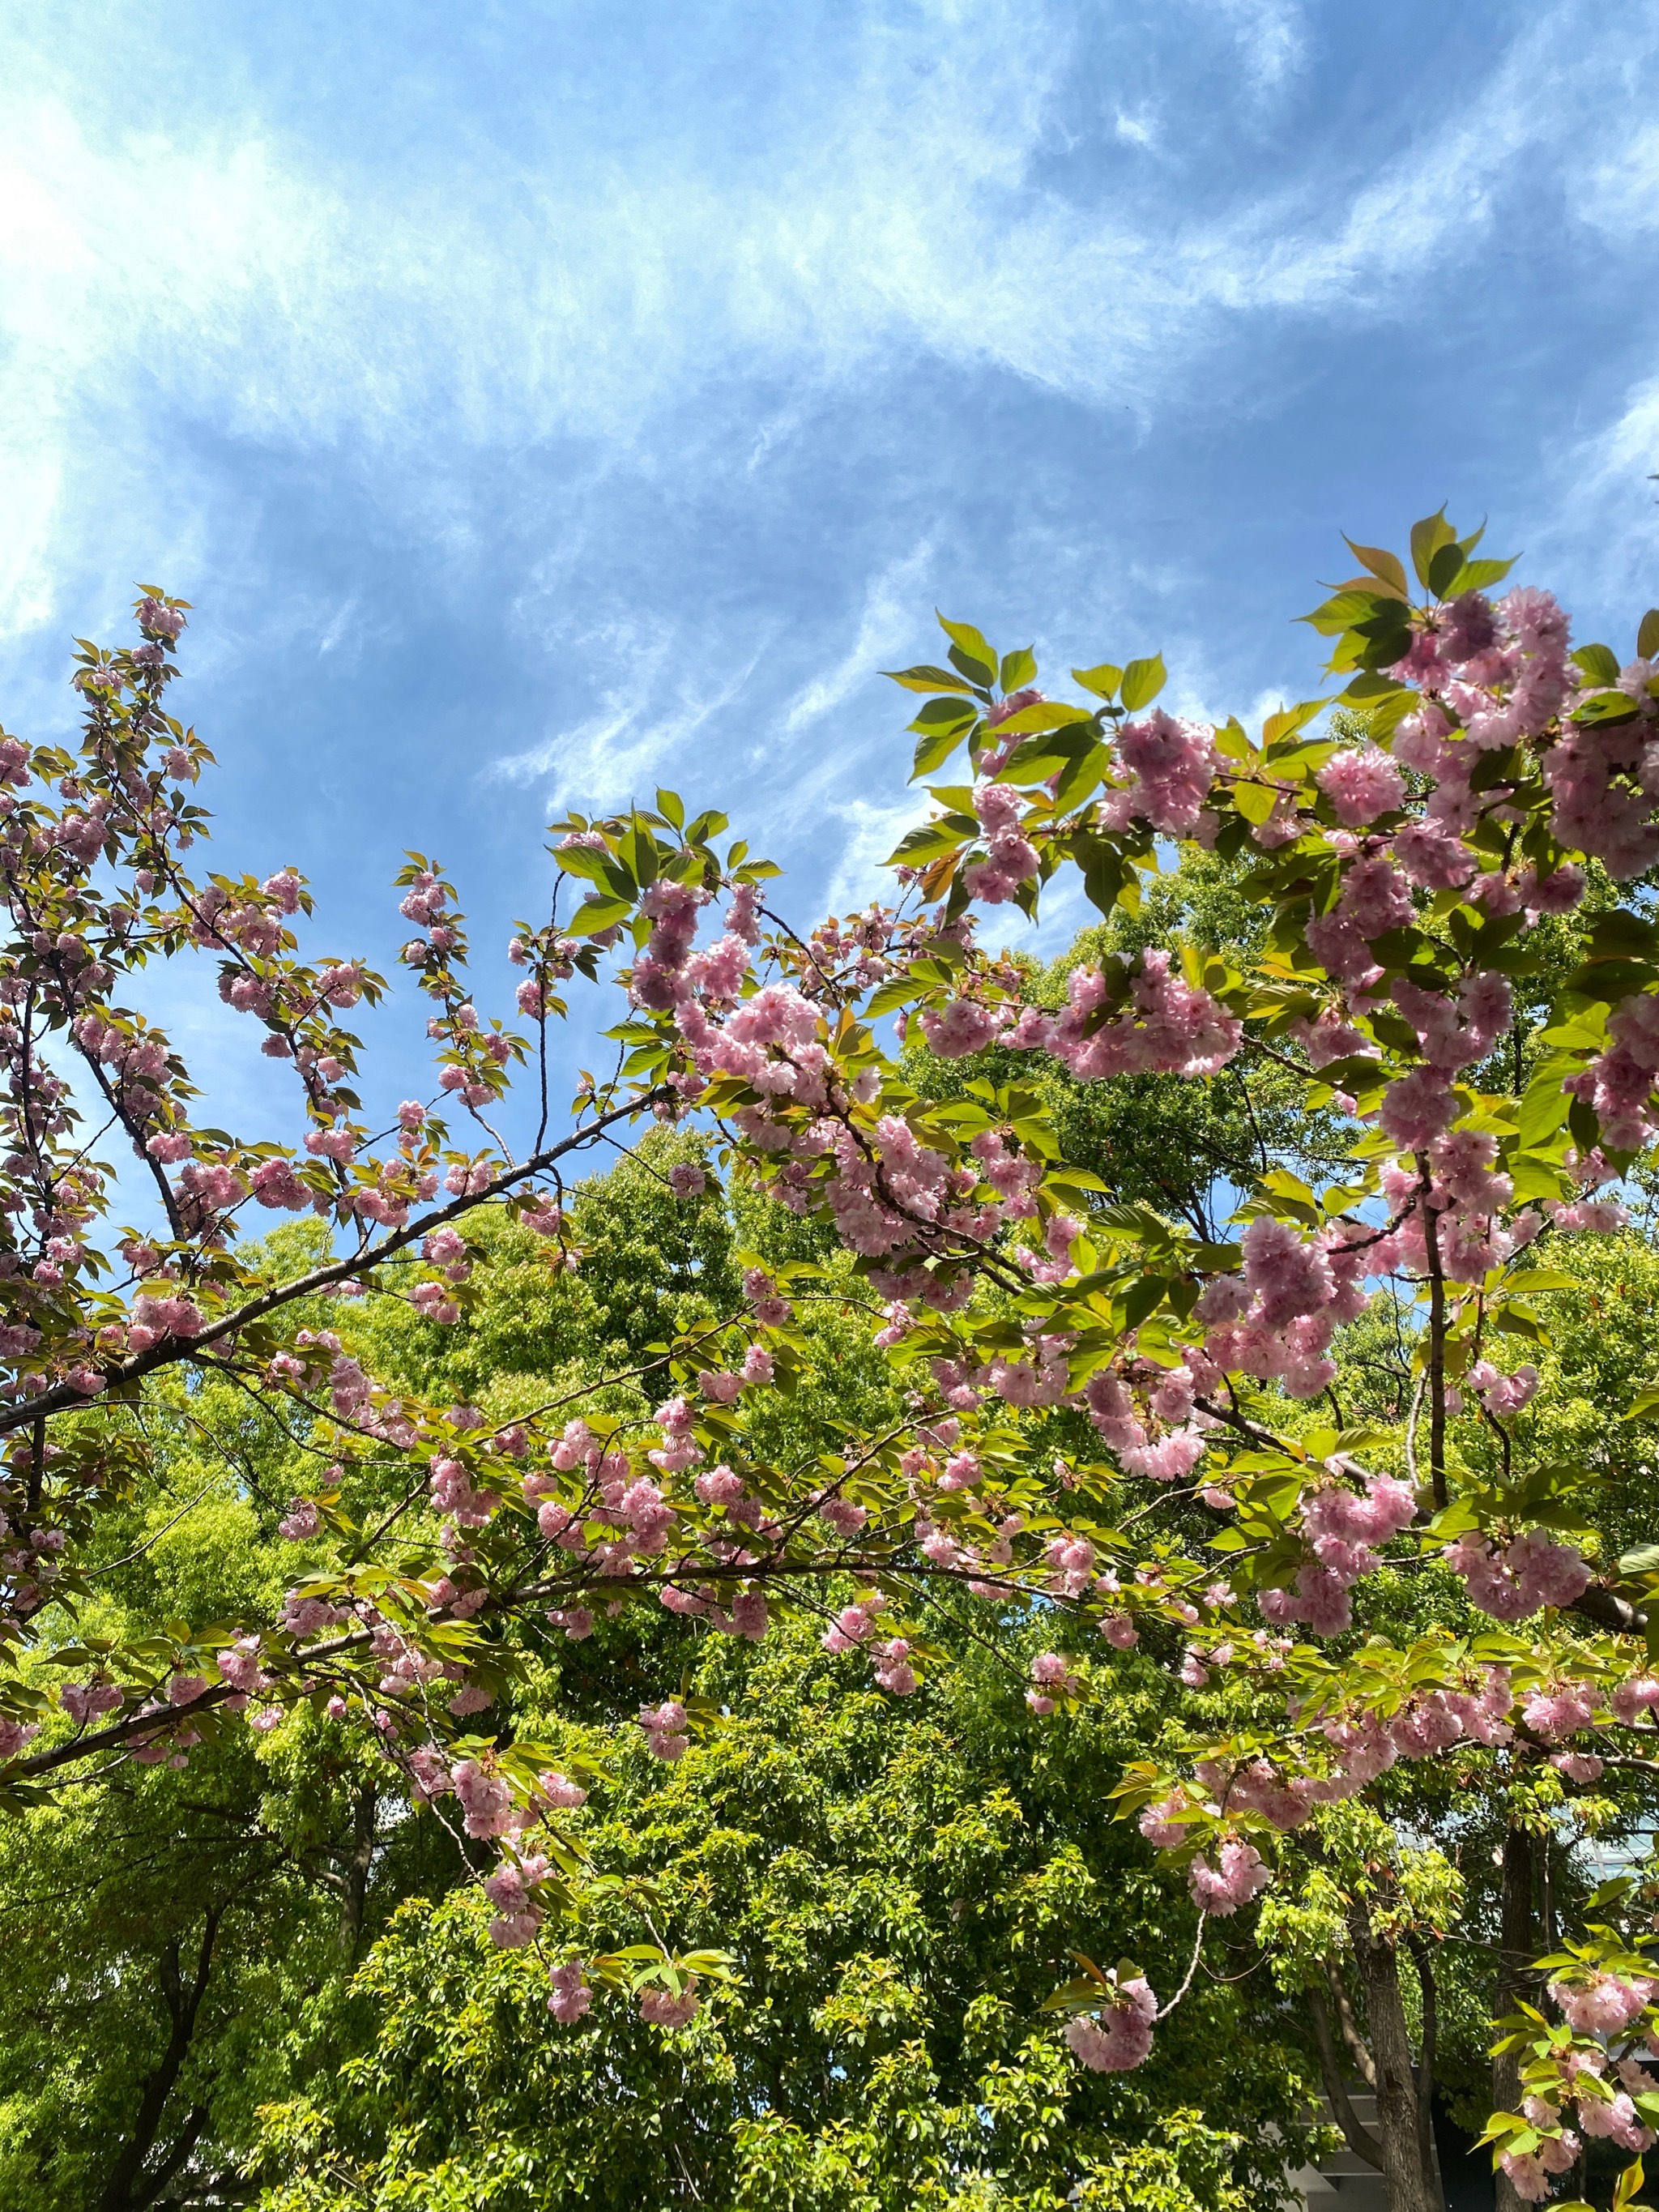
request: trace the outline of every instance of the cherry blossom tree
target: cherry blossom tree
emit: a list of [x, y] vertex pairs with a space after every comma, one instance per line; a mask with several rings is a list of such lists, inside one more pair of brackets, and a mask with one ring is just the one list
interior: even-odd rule
[[[359, 1723], [434, 1815], [501, 1848], [489, 1889], [501, 1944], [545, 1950], [556, 2024], [620, 1990], [667, 2033], [693, 2016], [728, 1968], [719, 1951], [571, 1954], [558, 1919], [594, 1876], [568, 1825], [585, 1784], [532, 1743], [480, 1732], [514, 1663], [499, 1625], [532, 1613], [580, 1641], [599, 1612], [662, 1606], [717, 1634], [758, 1640], [782, 1612], [824, 1613], [824, 1642], [902, 1698], [932, 1666], [917, 1595], [944, 1582], [1052, 1626], [1030, 1670], [1032, 1714], [1062, 1725], [1126, 1649], [1158, 1649], [1188, 1686], [1237, 1686], [1227, 1717], [1127, 1771], [1116, 1798], [1211, 1917], [1274, 1910], [1275, 1877], [1302, 1850], [1338, 1864], [1373, 1786], [1399, 1761], [1480, 1759], [1588, 1790], [1607, 1762], [1641, 1758], [1659, 1700], [1647, 1646], [1659, 1553], [1606, 1552], [1588, 1468], [1527, 1453], [1539, 1297], [1569, 1281], [1574, 1241], [1613, 1231], [1655, 1133], [1659, 938], [1638, 881], [1659, 860], [1659, 611], [1643, 618], [1632, 656], [1571, 640], [1566, 615], [1435, 515], [1411, 532], [1412, 567], [1376, 549], [1313, 615], [1341, 692], [1277, 713], [1259, 734], [1168, 714], [1158, 657], [1073, 670], [1078, 703], [1047, 697], [1033, 657], [948, 622], [946, 665], [910, 668], [917, 779], [967, 763], [896, 854], [894, 902], [808, 927], [773, 890], [776, 871], [669, 792], [623, 816], [554, 825], [560, 898], [515, 935], [516, 1026], [479, 1008], [455, 886], [419, 855], [403, 874], [404, 965], [429, 1006], [432, 1096], [374, 1103], [347, 1017], [386, 991], [362, 960], [310, 957], [313, 902], [302, 876], [192, 873], [206, 746], [168, 711], [185, 605], [147, 591], [131, 649], [80, 649], [80, 749], [0, 743], [3, 1163], [0, 1785], [17, 1801], [121, 1760], [177, 1762], [222, 1728], [269, 1725], [297, 1698]], [[465, 1313], [480, 1209], [507, 1210], [569, 1268], [569, 1183], [631, 1129], [694, 1118], [719, 1167], [836, 1233], [880, 1310], [874, 1340], [906, 1385], [903, 1416], [799, 1465], [760, 1448], [768, 1394], [789, 1389], [812, 1267], [748, 1267], [744, 1305], [654, 1357], [650, 1424], [607, 1414], [605, 1376], [506, 1425], [393, 1389], [358, 1356], [345, 1299], [395, 1295], [440, 1330]], [[285, 1413], [321, 1471], [284, 1516], [287, 1536], [338, 1540], [275, 1615], [76, 1642], [82, 1553], [101, 1510], [145, 1481], [145, 1394], [173, 1374], [224, 1379]], [[1323, 1188], [1271, 1167], [1242, 1188], [1228, 1239], [1121, 1201], [1065, 1156], [1036, 1085], [975, 1081], [942, 1103], [911, 1085], [887, 1023], [946, 1061], [996, 1048], [1089, 1084], [1133, 1073], [1212, 1082], [1243, 1060], [1270, 1062], [1351, 1129], [1351, 1165]], [[1659, 2121], [1650, 1893], [1616, 1882], [1546, 1966], [1551, 2002], [1506, 2019], [1492, 2140], [1510, 2198], [1540, 2202], [1590, 2136], [1640, 2153]], [[1078, 967], [1059, 1009], [1030, 1003], [1018, 963], [981, 945], [984, 908], [1036, 914], [1055, 873], [1073, 868], [1099, 912], [1133, 911], [1163, 855], [1197, 846], [1236, 866], [1264, 926], [1249, 959], [1158, 945]], [[296, 1142], [207, 1127], [179, 1054], [137, 1006], [147, 968], [203, 951], [292, 1086]], [[1427, 2204], [1426, 2147], [1395, 1966], [1401, 1901], [1363, 1851], [1344, 1904], [1368, 1995], [1384, 2170], [1398, 2212]], [[1084, 2066], [1133, 2069], [1193, 1978], [1120, 1961], [1056, 1994]], [[1338, 1341], [1383, 1293], [1407, 1306], [1413, 1391], [1397, 1433], [1325, 1418]], [[556, 1115], [551, 1032], [577, 980], [621, 994], [617, 1066]], [[1515, 1006], [1545, 916], [1577, 932], [1577, 954], [1537, 1036], [1522, 1038]], [[282, 1212], [313, 1214], [329, 1231], [317, 1262], [274, 1279], [245, 1239]], [[1355, 1632], [1383, 1556], [1414, 1562], [1425, 1607], [1388, 1635]], [[667, 1682], [637, 1715], [648, 1749], [675, 1762], [710, 1717]], [[120, 1227], [109, 1150], [148, 1180], [149, 1226]], [[362, 1511], [388, 1464], [404, 1472], [390, 1511]]]

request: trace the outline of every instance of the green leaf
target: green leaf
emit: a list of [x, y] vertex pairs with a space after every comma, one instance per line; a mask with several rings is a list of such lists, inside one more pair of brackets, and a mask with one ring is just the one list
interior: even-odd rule
[[1522, 1152], [1535, 1152], [1546, 1149], [1551, 1138], [1566, 1124], [1572, 1101], [1571, 1096], [1562, 1089], [1563, 1079], [1578, 1070], [1576, 1060], [1553, 1053], [1546, 1058], [1532, 1078], [1521, 1104], [1517, 1139]]
[[910, 780], [937, 771], [978, 722], [975, 708], [952, 698], [933, 698], [920, 710], [908, 726], [920, 734]]
[[1218, 749], [1229, 758], [1248, 763], [1254, 757], [1254, 750], [1243, 729], [1235, 716], [1215, 728], [1214, 740]]
[[1000, 721], [995, 726], [998, 738], [1066, 728], [1075, 728], [1086, 732], [1091, 739], [1096, 732], [1093, 720], [1083, 714], [1078, 708], [1060, 702], [1044, 702], [1020, 709]]
[[1659, 926], [1629, 910], [1620, 908], [1597, 916], [1591, 928], [1589, 959], [1593, 961], [1650, 957], [1659, 951]]
[[929, 699], [919, 710], [908, 726], [912, 732], [923, 732], [948, 728], [960, 732], [969, 728], [978, 720], [978, 708], [971, 702], [951, 697], [937, 697]]
[[955, 623], [935, 612], [941, 627], [953, 641], [950, 657], [953, 665], [976, 684], [988, 685], [995, 682], [998, 664], [996, 654], [982, 634], [972, 625]]
[[1409, 535], [1413, 565], [1419, 580], [1425, 588], [1433, 589], [1430, 570], [1435, 556], [1443, 547], [1455, 544], [1455, 532], [1445, 520], [1443, 505], [1436, 514], [1414, 524]]
[[1617, 1563], [1620, 1572], [1626, 1575], [1641, 1575], [1659, 1571], [1659, 1544], [1648, 1543], [1620, 1554]]
[[1369, 702], [1399, 696], [1415, 700], [1417, 694], [1407, 688], [1401, 686], [1395, 679], [1373, 672], [1368, 672], [1353, 678], [1340, 695], [1343, 700]]
[[907, 979], [890, 979], [879, 986], [865, 1007], [865, 1012], [872, 1019], [878, 1018], [914, 1001], [922, 994], [913, 981]]
[[1161, 1275], [1147, 1274], [1142, 1276], [1128, 1286], [1123, 1297], [1123, 1324], [1126, 1328], [1136, 1328], [1151, 1316], [1163, 1301], [1169, 1287], [1166, 1279]]
[[998, 775], [997, 781], [1025, 785], [1045, 781], [1058, 767], [1082, 763], [1098, 751], [1105, 765], [1105, 748], [1100, 745], [1092, 722], [1035, 734], [1022, 742]]
[[659, 860], [654, 841], [635, 817], [619, 842], [619, 858], [642, 890], [648, 889], [655, 882], [659, 871]]
[[1382, 581], [1394, 595], [1404, 600], [1408, 595], [1407, 583], [1403, 567], [1397, 556], [1387, 550], [1360, 544], [1345, 536], [1345, 542], [1363, 567]]
[[920, 866], [959, 849], [964, 841], [962, 832], [943, 823], [935, 822], [918, 826], [907, 832], [900, 845], [883, 865]]
[[1323, 635], [1338, 635], [1359, 620], [1375, 613], [1380, 595], [1370, 588], [1356, 584], [1338, 591], [1310, 613], [1298, 618]]
[[1132, 660], [1124, 670], [1121, 685], [1121, 702], [1132, 714], [1152, 702], [1164, 687], [1168, 677], [1161, 652], [1149, 658]]
[[1075, 808], [1105, 777], [1111, 765], [1111, 757], [1106, 746], [1097, 742], [1072, 759], [1062, 772], [1054, 788], [1053, 803], [1057, 812], [1063, 814]]
[[656, 795], [658, 811], [676, 830], [684, 830], [685, 817], [684, 804], [678, 794], [659, 787]]
[[909, 781], [914, 781], [934, 772], [954, 753], [966, 733], [966, 726], [952, 730], [943, 730], [922, 736], [916, 745]]
[[1512, 1156], [1508, 1164], [1516, 1200], [1523, 1201], [1564, 1198], [1570, 1194], [1571, 1180], [1561, 1163], [1532, 1152], [1520, 1152]]
[[1031, 648], [1028, 647], [1012, 652], [1002, 656], [999, 674], [1000, 687], [1005, 695], [1014, 692], [1030, 683], [1037, 674], [1037, 664]]
[[1298, 732], [1312, 720], [1328, 702], [1322, 698], [1301, 702], [1292, 708], [1282, 708], [1267, 719], [1263, 726], [1263, 747], [1269, 750], [1286, 738]]
[[1571, 718], [1577, 724], [1625, 721], [1633, 718], [1638, 711], [1636, 701], [1622, 690], [1609, 688], [1588, 695], [1574, 709]]
[[1445, 596], [1449, 599], [1459, 597], [1469, 591], [1486, 589], [1505, 578], [1515, 565], [1515, 560], [1467, 560], [1448, 587]]
[[599, 883], [605, 882], [616, 866], [607, 850], [589, 847], [573, 847], [567, 848], [555, 848], [553, 855], [558, 866], [564, 873]]
[[1078, 684], [1103, 699], [1109, 701], [1115, 694], [1123, 677], [1123, 670], [1115, 664], [1101, 664], [1089, 669], [1072, 669], [1072, 675]]
[[1084, 861], [1085, 894], [1099, 912], [1109, 916], [1115, 910], [1125, 880], [1126, 866], [1121, 856], [1113, 847], [1097, 845]]
[[953, 671], [924, 663], [902, 672], [880, 672], [888, 678], [908, 689], [917, 691], [950, 691], [960, 693], [970, 693], [971, 686]]
[[1450, 596], [1451, 588], [1465, 565], [1462, 547], [1455, 543], [1437, 549], [1430, 562], [1430, 588], [1442, 599]]
[[1651, 660], [1659, 658], [1659, 608], [1652, 608], [1645, 612], [1638, 627], [1637, 641], [1638, 657]]
[[589, 936], [626, 921], [632, 909], [631, 902], [617, 898], [590, 895], [578, 909], [568, 925], [570, 932], [574, 936]]
[[1492, 1313], [1493, 1326], [1501, 1333], [1517, 1335], [1528, 1341], [1547, 1346], [1551, 1340], [1547, 1332], [1536, 1317], [1516, 1305], [1505, 1304], [1497, 1308]]
[[1570, 658], [1592, 683], [1604, 689], [1616, 686], [1620, 674], [1620, 664], [1610, 648], [1602, 642], [1587, 645], [1573, 652]]

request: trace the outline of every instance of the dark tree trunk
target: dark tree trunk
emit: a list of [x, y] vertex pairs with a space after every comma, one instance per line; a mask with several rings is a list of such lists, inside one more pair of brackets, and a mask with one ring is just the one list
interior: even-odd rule
[[1372, 1935], [1363, 1913], [1355, 1913], [1353, 1925], [1356, 1957], [1364, 1995], [1370, 2048], [1374, 2067], [1379, 2143], [1390, 2212], [1443, 2212], [1431, 2178], [1433, 2170], [1432, 2140], [1425, 2141], [1417, 2082], [1399, 1977], [1397, 1952], [1393, 1943]]
[[[1534, 1901], [1535, 1857], [1534, 1838], [1530, 1831], [1513, 1824], [1508, 1830], [1504, 1847], [1498, 1970], [1493, 2011], [1500, 2015], [1510, 2010], [1526, 1988], [1528, 1969], [1537, 1953]], [[1516, 2111], [1520, 2095], [1520, 2055], [1513, 2051], [1498, 2055], [1492, 2064], [1493, 2110]], [[1495, 2176], [1495, 2212], [1524, 2212], [1524, 2203], [1501, 2170]]]
[[144, 2081], [132, 2125], [113, 2162], [100, 2203], [100, 2212], [144, 2212], [193, 2147], [207, 2118], [204, 2111], [193, 2111], [179, 2139], [147, 2173], [145, 2168], [157, 2140], [167, 2104], [189, 2051], [199, 2008], [210, 1978], [215, 1942], [222, 1907], [207, 1916], [194, 1974], [187, 1985], [182, 1978], [179, 1942], [170, 1942], [161, 1961], [161, 1981], [171, 2025], [168, 2040], [161, 2059]]
[[378, 1787], [371, 1782], [360, 1787], [355, 1801], [353, 1845], [344, 1872], [339, 1936], [341, 1948], [348, 1962], [355, 1964], [362, 1942], [368, 1881], [376, 1840]]
[[1431, 2202], [1438, 2204], [1442, 2193], [1437, 2173], [1433, 2118], [1436, 2052], [1437, 2036], [1437, 1996], [1428, 1947], [1414, 1933], [1407, 1938], [1417, 1971], [1420, 1990], [1422, 2025], [1417, 2073], [1417, 2120], [1425, 2188]]

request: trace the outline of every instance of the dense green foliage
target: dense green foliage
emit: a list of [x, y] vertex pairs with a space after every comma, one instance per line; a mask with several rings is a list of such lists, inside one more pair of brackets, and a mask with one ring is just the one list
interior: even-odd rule
[[[1058, 1732], [1033, 1721], [1021, 1699], [1030, 1635], [949, 1596], [936, 1604], [926, 1687], [898, 1705], [797, 1627], [753, 1649], [632, 1614], [579, 1643], [513, 1629], [512, 1725], [543, 1735], [586, 1714], [580, 1741], [606, 1773], [576, 1826], [616, 1883], [585, 1941], [621, 1944], [670, 1926], [682, 1944], [718, 1938], [737, 1956], [738, 1986], [687, 2031], [665, 2034], [606, 1997], [576, 2030], [549, 2021], [544, 1960], [494, 1948], [477, 1882], [491, 1856], [408, 1798], [354, 1732], [302, 1705], [268, 1735], [219, 1732], [181, 1770], [125, 1765], [0, 1831], [0, 1912], [33, 1938], [18, 1956], [18, 2027], [0, 2051], [0, 2200], [25, 2212], [248, 2197], [282, 2212], [362, 2206], [552, 2208], [684, 2201], [751, 2208], [1149, 2206], [1156, 2212], [1235, 2212], [1270, 2199], [1312, 2094], [1302, 2027], [1252, 1946], [1217, 1947], [1146, 2072], [1108, 2083], [1077, 2072], [1042, 2002], [1079, 1952], [1170, 1962], [1190, 1950], [1196, 1920], [1181, 1883], [1156, 1870], [1104, 1796], [1121, 1764], [1153, 1740], [1182, 1695], [1154, 1660], [1126, 1662], [1112, 1696]], [[871, 1350], [864, 1293], [811, 1230], [742, 1194], [684, 1203], [661, 1180], [696, 1140], [663, 1136], [585, 1189], [575, 1212], [580, 1272], [555, 1272], [527, 1233], [487, 1216], [466, 1319], [442, 1330], [381, 1299], [325, 1316], [410, 1386], [510, 1414], [603, 1372], [617, 1409], [644, 1409], [662, 1344], [730, 1310], [740, 1247], [825, 1266], [799, 1309], [811, 1353], [796, 1389], [768, 1405], [780, 1455], [881, 1417], [891, 1382]], [[225, 1383], [148, 1409], [165, 1478], [108, 1530], [100, 1589], [82, 1632], [118, 1634], [130, 1620], [273, 1604], [313, 1547], [278, 1540], [275, 1520], [299, 1478], [281, 1420]], [[679, 1767], [665, 1771], [612, 1717], [680, 1678], [726, 1716]]]

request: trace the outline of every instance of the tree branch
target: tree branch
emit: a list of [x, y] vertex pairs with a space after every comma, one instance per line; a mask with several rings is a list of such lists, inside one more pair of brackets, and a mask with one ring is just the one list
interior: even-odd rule
[[1305, 1988], [1322, 2084], [1334, 2118], [1351, 2150], [1377, 2172], [1384, 2170], [1382, 2146], [1356, 2115], [1339, 2064], [1325, 1998], [1316, 1984], [1310, 1984]]

